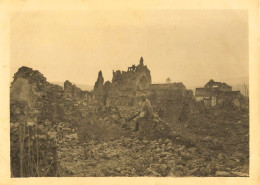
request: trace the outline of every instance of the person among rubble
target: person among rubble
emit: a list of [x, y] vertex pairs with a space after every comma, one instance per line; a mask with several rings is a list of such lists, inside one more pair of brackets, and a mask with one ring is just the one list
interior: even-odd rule
[[141, 95], [142, 103], [141, 109], [137, 117], [136, 116], [133, 120], [135, 124], [135, 129], [133, 131], [135, 132], [139, 130], [139, 125], [141, 120], [146, 120], [150, 119], [152, 120], [154, 116], [153, 111], [153, 109], [149, 100], [148, 100], [146, 95], [144, 94]]

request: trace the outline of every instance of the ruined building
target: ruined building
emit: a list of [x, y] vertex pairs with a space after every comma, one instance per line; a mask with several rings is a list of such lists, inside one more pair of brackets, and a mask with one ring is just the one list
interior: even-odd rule
[[133, 104], [134, 98], [137, 93], [143, 92], [148, 89], [151, 83], [151, 76], [150, 71], [146, 65], [144, 64], [142, 56], [138, 65], [133, 65], [129, 67], [127, 71], [122, 71], [118, 70], [113, 72], [112, 82], [108, 81], [104, 83], [104, 79], [100, 70], [97, 80], [94, 86], [93, 94], [87, 96], [94, 96], [99, 102], [103, 102], [104, 105], [108, 105]]
[[[58, 120], [63, 118], [63, 110], [60, 106], [63, 102], [63, 91], [62, 87], [48, 83], [45, 78], [40, 72], [27, 67], [21, 67], [15, 75], [10, 90], [10, 119], [11, 159], [11, 165], [12, 177], [45, 176], [54, 175], [57, 171], [57, 153], [56, 133], [54, 132], [55, 124]], [[41, 169], [49, 169], [47, 173]]]
[[127, 71], [123, 71], [117, 70], [115, 73], [113, 70], [113, 74], [112, 83], [115, 89], [116, 89], [122, 92], [131, 92], [140, 90], [144, 90], [148, 88], [151, 83], [151, 76], [150, 71], [146, 65], [144, 65], [143, 58], [141, 57], [139, 65], [135, 66], [136, 65], [132, 65], [130, 68], [129, 66]]
[[226, 84], [227, 83], [215, 82], [215, 81], [211, 79], [208, 83], [205, 84], [204, 88], [196, 88], [195, 95], [197, 101], [203, 101], [206, 106], [209, 107], [213, 107], [218, 105], [222, 105], [228, 102], [228, 101], [238, 107], [245, 106], [244, 99], [245, 98], [241, 95], [240, 91], [232, 91], [232, 87]]
[[160, 109], [165, 109], [164, 115], [170, 119], [177, 119], [184, 105], [184, 101], [188, 100], [189, 104], [193, 101], [193, 96], [191, 92], [180, 82], [156, 84], [152, 84], [151, 73], [147, 66], [144, 65], [144, 61], [141, 56], [138, 66], [134, 65], [128, 67], [127, 71], [122, 71], [118, 70], [113, 72], [112, 82], [108, 81], [104, 82], [103, 76], [101, 71], [99, 72], [97, 80], [94, 87], [93, 94], [88, 96], [93, 96], [98, 97], [98, 102], [102, 102], [103, 105], [108, 106], [139, 106], [140, 100], [139, 94], [145, 93], [148, 97], [154, 107]]
[[208, 89], [212, 89], [216, 90], [217, 89], [219, 91], [223, 91], [225, 92], [232, 91], [232, 87], [223, 82], [216, 82], [212, 79], [207, 83], [205, 84], [204, 88]]
[[[43, 75], [38, 71], [28, 67], [23, 66], [14, 74], [13, 81], [10, 88], [10, 114], [11, 164], [12, 177], [45, 176], [56, 176], [58, 172], [57, 167], [57, 136], [57, 132], [65, 133], [68, 130], [72, 130], [79, 122], [79, 120], [85, 118], [90, 113], [97, 110], [97, 107], [94, 100], [94, 105], [87, 103], [86, 97], [93, 94], [87, 91], [83, 91], [75, 85], [68, 81], [64, 81], [64, 89], [60, 86], [49, 83]], [[64, 124], [69, 126], [70, 128], [65, 127]]]
[[71, 83], [70, 81], [66, 80], [64, 83], [64, 95], [66, 96], [70, 96], [74, 98], [82, 99], [85, 98], [85, 97], [87, 93], [87, 92], [82, 90], [76, 86], [77, 85]]
[[138, 66], [134, 65], [128, 67], [127, 71], [122, 71], [118, 70], [113, 72], [112, 82], [106, 81], [104, 84], [104, 79], [100, 70], [97, 80], [95, 84], [92, 96], [99, 97], [98, 99], [103, 102], [104, 105], [134, 105], [138, 103], [138, 95], [144, 93], [148, 95], [151, 100], [153, 104], [162, 103], [162, 99], [165, 99], [165, 97], [177, 96], [178, 93], [181, 97], [185, 93], [186, 87], [181, 83], [174, 83], [156, 84], [152, 84], [151, 73], [147, 66], [144, 65], [144, 61], [141, 56]]

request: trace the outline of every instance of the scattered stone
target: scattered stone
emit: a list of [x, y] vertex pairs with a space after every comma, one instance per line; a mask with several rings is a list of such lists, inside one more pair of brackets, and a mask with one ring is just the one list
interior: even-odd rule
[[225, 177], [230, 176], [230, 173], [225, 171], [216, 171], [215, 175], [221, 177]]
[[231, 174], [235, 176], [242, 177], [249, 177], [249, 174], [241, 172], [239, 172], [231, 171]]

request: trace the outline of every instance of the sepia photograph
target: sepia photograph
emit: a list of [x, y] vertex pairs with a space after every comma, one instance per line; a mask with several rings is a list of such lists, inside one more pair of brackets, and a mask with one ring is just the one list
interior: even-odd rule
[[141, 2], [74, 0], [55, 1], [13, 0], [9, 2], [2, 0], [0, 4], [0, 82], [1, 86], [0, 107], [0, 184], [10, 185], [59, 184], [146, 184], [150, 185], [173, 184], [224, 184], [228, 185], [239, 184], [260, 185], [260, 160], [259, 131], [260, 90], [259, 35], [259, 10], [257, 1], [238, 0], [237, 2], [221, 0], [217, 2], [202, 0], [180, 2], [164, 0], [164, 1]]
[[10, 145], [11, 177], [165, 177], [249, 177], [249, 75], [248, 12], [244, 10], [155, 10], [112, 11], [96, 10], [80, 12], [52, 12], [48, 11], [16, 12], [12, 13], [10, 21], [10, 50], [11, 54], [10, 73]]

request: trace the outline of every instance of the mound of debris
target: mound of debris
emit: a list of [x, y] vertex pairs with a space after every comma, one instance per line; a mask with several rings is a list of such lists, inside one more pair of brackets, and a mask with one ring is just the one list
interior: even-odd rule
[[173, 177], [184, 176], [248, 176], [248, 173], [242, 172], [244, 167], [233, 165], [237, 162], [225, 155], [209, 153], [202, 148], [197, 147], [192, 141], [188, 142], [188, 140], [177, 134], [173, 138], [158, 139], [152, 140], [139, 138], [134, 135], [127, 137], [122, 137], [101, 142], [93, 140], [80, 145], [72, 133], [73, 138], [65, 144], [63, 143], [59, 148], [58, 154], [60, 163], [61, 175], [66, 176], [85, 177], [92, 176], [96, 177], [119, 176], [126, 176], [130, 177], [143, 176], [162, 177], [169, 176]]
[[[141, 60], [138, 68], [132, 65], [127, 72], [115, 72], [112, 82], [105, 81], [100, 71], [94, 90], [90, 92], [83, 91], [67, 80], [64, 84], [64, 88], [48, 83], [43, 75], [39, 72], [26, 67], [20, 68], [14, 77], [11, 88], [10, 112], [11, 116], [11, 168], [13, 177], [46, 176], [248, 176], [249, 146], [249, 115], [246, 109], [240, 109], [235, 106], [226, 105], [221, 107], [207, 107], [201, 102], [196, 102], [192, 92], [181, 83], [151, 84], [150, 72], [147, 67], [143, 65], [143, 60]], [[153, 107], [156, 116], [145, 120], [140, 123], [138, 132], [132, 132], [135, 125], [133, 119], [140, 111], [141, 106], [139, 97], [142, 93], [146, 94]]]

